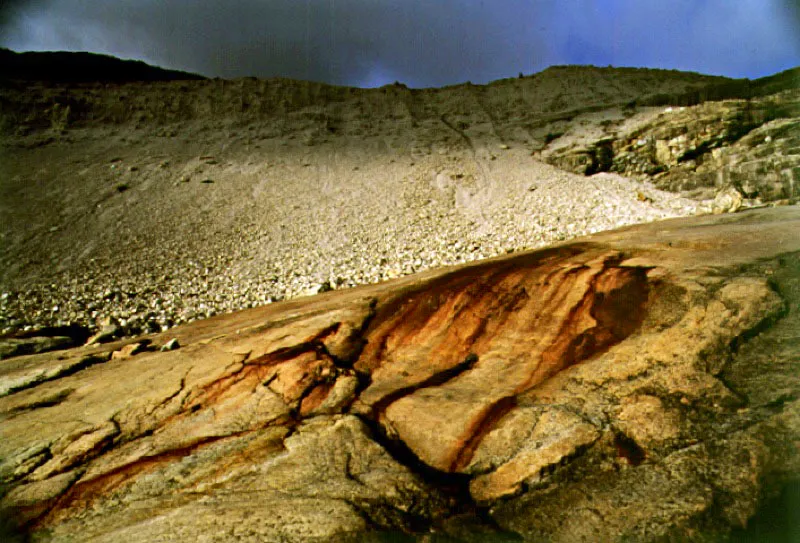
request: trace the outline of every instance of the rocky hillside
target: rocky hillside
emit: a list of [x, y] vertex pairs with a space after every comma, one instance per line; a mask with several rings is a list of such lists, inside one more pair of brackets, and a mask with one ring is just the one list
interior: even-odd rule
[[[618, 226], [712, 210], [712, 198], [729, 184], [740, 191], [727, 196], [734, 206], [795, 199], [796, 71], [756, 81], [734, 80], [675, 71], [561, 66], [527, 77], [502, 80], [483, 86], [467, 84], [439, 89], [408, 89], [400, 83], [377, 89], [354, 89], [299, 81], [247, 79], [61, 83], [16, 80], [0, 82], [0, 331], [27, 335], [44, 326], [81, 328], [81, 339], [105, 326], [125, 335], [159, 330], [190, 320], [301, 295], [379, 281], [444, 265], [456, 264], [535, 247]], [[723, 139], [708, 134], [727, 129]]]
[[389, 122], [413, 128], [440, 128], [442, 115], [466, 136], [479, 136], [488, 131], [507, 143], [537, 139], [537, 128], [554, 120], [569, 118], [580, 112], [640, 101], [645, 103], [665, 101], [666, 97], [676, 102], [695, 100], [703, 91], [729, 82], [724, 78], [664, 70], [610, 69], [564, 66], [550, 68], [534, 76], [498, 81], [485, 86], [466, 84], [440, 89], [410, 89], [399, 83], [377, 89], [359, 89], [288, 80], [259, 80], [255, 79], [188, 81], [129, 86], [108, 90], [104, 82], [74, 86], [49, 86], [33, 92], [28, 87], [4, 89], [1, 114], [4, 123], [22, 131], [51, 127], [55, 110], [64, 117], [57, 128], [138, 123], [164, 125], [195, 120], [240, 123], [285, 121], [291, 124], [284, 129], [291, 132], [314, 130], [323, 135], [366, 135], [383, 133], [387, 128], [380, 125]]
[[271, 541], [713, 541], [732, 535], [755, 541], [796, 529], [796, 504], [783, 505], [783, 524], [759, 514], [800, 476], [800, 371], [800, 236], [797, 69], [755, 82], [655, 70], [555, 66], [535, 76], [422, 91], [397, 84], [366, 90], [284, 80], [178, 80], [58, 82], [15, 78], [0, 81], [0, 537], [12, 541], [266, 540]]
[[632, 105], [625, 120], [607, 119], [600, 122], [602, 130], [581, 141], [570, 134], [560, 142], [556, 142], [542, 154], [550, 163], [567, 170], [586, 175], [607, 171], [642, 179], [650, 179], [659, 187], [701, 198], [713, 197], [719, 190], [732, 187], [747, 198], [771, 201], [797, 198], [800, 179], [800, 72], [793, 70], [745, 88], [733, 87], [741, 93], [720, 101], [709, 101], [692, 107], [670, 106], [663, 108], [656, 116], [636, 114]]

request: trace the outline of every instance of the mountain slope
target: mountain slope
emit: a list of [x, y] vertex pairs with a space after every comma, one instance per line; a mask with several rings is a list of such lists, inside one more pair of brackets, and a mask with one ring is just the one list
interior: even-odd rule
[[[323, 290], [373, 282], [447, 264], [454, 264], [547, 244], [622, 225], [694, 213], [705, 204], [654, 188], [649, 178], [634, 180], [611, 174], [585, 177], [543, 163], [554, 151], [603, 137], [611, 130], [642, 126], [662, 113], [664, 107], [635, 105], [654, 100], [693, 101], [721, 85], [742, 86], [728, 79], [674, 71], [562, 66], [528, 77], [497, 81], [485, 86], [467, 84], [439, 89], [410, 89], [398, 84], [376, 89], [355, 89], [298, 81], [253, 79], [81, 84], [9, 83], [0, 86], [0, 285], [6, 296], [0, 300], [0, 323], [7, 332], [35, 326], [78, 323], [91, 329], [113, 321], [122, 333], [156, 330], [200, 317]], [[785, 85], [783, 75], [769, 85]]]

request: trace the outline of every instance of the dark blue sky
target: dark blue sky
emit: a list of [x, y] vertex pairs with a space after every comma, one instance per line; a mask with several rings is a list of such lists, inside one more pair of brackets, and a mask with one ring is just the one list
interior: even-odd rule
[[398, 80], [414, 87], [440, 86], [468, 81], [479, 83], [536, 72], [555, 64], [582, 64], [656, 67], [751, 78], [768, 75], [800, 64], [800, 0], [261, 0], [6, 0], [0, 6], [0, 45], [16, 50], [61, 50], [90, 51], [143, 60], [156, 65], [221, 77], [280, 76], [356, 86], [378, 86]]

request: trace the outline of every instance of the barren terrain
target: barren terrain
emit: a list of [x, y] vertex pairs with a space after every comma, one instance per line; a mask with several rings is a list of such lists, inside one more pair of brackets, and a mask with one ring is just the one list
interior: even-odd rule
[[[129, 83], [65, 83], [7, 82], [0, 90], [3, 132], [0, 150], [0, 324], [5, 333], [76, 324], [91, 330], [111, 325], [124, 335], [164, 329], [181, 322], [300, 295], [378, 281], [427, 269], [545, 245], [618, 226], [710, 211], [716, 189], [687, 195], [657, 190], [648, 174], [610, 171], [589, 177], [558, 156], [580, 149], [615, 134], [631, 134], [666, 116], [664, 103], [689, 104], [730, 94], [755, 93], [741, 82], [675, 71], [555, 67], [533, 76], [499, 81], [486, 86], [466, 84], [441, 89], [411, 90], [399, 84], [367, 90], [285, 80], [208, 80]], [[786, 90], [781, 79], [763, 92]]]
[[[420, 91], [397, 84], [366, 90], [284, 80], [206, 80], [135, 66], [143, 79], [131, 81], [129, 65], [91, 57], [42, 81], [49, 57], [33, 57], [40, 64], [4, 74], [0, 87], [0, 539], [15, 541], [448, 541], [686, 541], [751, 540], [797, 533], [795, 493], [800, 472], [800, 241], [797, 185], [800, 181], [800, 69], [753, 81], [653, 70], [558, 66], [530, 77]], [[111, 72], [104, 82], [91, 78], [98, 61]]]

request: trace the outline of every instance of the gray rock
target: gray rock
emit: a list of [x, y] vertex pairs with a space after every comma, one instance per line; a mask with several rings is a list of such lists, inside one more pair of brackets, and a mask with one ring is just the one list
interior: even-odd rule
[[98, 332], [87, 340], [87, 345], [91, 345], [109, 342], [116, 338], [120, 335], [121, 330], [116, 324], [110, 324], [105, 326]]
[[173, 338], [168, 341], [162, 346], [160, 350], [163, 351], [170, 351], [178, 349], [180, 346], [179, 342], [178, 342], [177, 338]]

